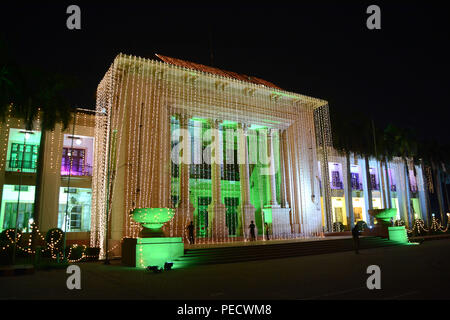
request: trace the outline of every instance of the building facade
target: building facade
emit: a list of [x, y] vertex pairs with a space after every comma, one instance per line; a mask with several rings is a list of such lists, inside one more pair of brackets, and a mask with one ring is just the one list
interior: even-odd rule
[[130, 217], [135, 208], [175, 208], [175, 217], [164, 226], [166, 235], [186, 238], [186, 225], [194, 221], [197, 243], [218, 243], [249, 240], [249, 225], [254, 222], [258, 239], [286, 239], [320, 237], [327, 233], [349, 231], [359, 220], [374, 225], [368, 210], [378, 208], [397, 208], [397, 218], [410, 227], [415, 219], [427, 220], [430, 214], [426, 175], [422, 167], [401, 159], [386, 162], [339, 154], [332, 148], [328, 104], [323, 100], [285, 91], [264, 80], [158, 55], [155, 61], [121, 54], [115, 59], [97, 89], [96, 111], [79, 110], [67, 129], [63, 130], [60, 125], [45, 134], [45, 147], [42, 155], [38, 154], [42, 134], [38, 131], [25, 131], [22, 121], [9, 117], [1, 126], [0, 199], [1, 203], [0, 220], [2, 230], [16, 226], [24, 232], [29, 231], [33, 210], [37, 160], [39, 156], [44, 156], [44, 165], [39, 229], [44, 232], [56, 226], [66, 231], [68, 241], [100, 247], [102, 257], [107, 251], [119, 256], [122, 239], [138, 237], [141, 227]]
[[119, 54], [97, 89], [97, 112], [103, 112], [105, 117], [96, 117], [96, 154], [100, 155], [94, 165], [96, 183], [93, 189], [93, 206], [96, 216], [92, 223], [91, 245], [103, 247], [106, 237], [117, 245], [124, 237], [137, 237], [140, 229], [130, 216], [135, 208], [175, 208], [175, 217], [166, 227], [167, 235], [185, 237], [185, 227], [191, 220], [195, 224], [198, 243], [234, 242], [248, 239], [248, 227], [253, 220], [261, 240], [267, 236], [278, 239], [322, 236], [326, 232], [349, 230], [360, 219], [373, 224], [367, 210], [374, 208], [398, 207], [398, 218], [410, 225], [415, 217], [426, 217], [426, 202], [421, 167], [407, 167], [414, 172], [414, 181], [406, 179], [405, 164], [397, 158], [383, 166], [378, 161], [353, 158], [348, 161], [333, 150], [327, 101], [285, 91], [263, 80], [163, 56], [157, 55], [158, 61]]
[[[57, 124], [54, 130], [45, 134], [45, 146], [41, 155], [39, 154], [40, 146], [42, 142], [40, 130], [27, 131], [22, 120], [8, 115], [5, 123], [1, 123], [1, 130], [0, 195], [1, 208], [0, 213], [0, 230], [17, 227], [23, 232], [29, 232], [33, 217], [35, 197], [37, 161], [39, 156], [44, 156], [44, 165], [42, 183], [41, 212], [38, 228], [43, 233], [52, 228], [58, 227], [66, 231], [68, 243], [79, 243], [88, 244], [91, 229], [92, 167], [94, 156], [94, 140], [95, 118], [92, 112], [77, 112], [66, 130], [62, 130], [61, 124]], [[40, 128], [39, 119], [32, 127]]]

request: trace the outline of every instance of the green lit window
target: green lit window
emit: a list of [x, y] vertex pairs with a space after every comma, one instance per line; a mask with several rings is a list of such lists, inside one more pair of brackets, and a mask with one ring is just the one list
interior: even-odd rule
[[[29, 219], [32, 218], [33, 212], [33, 203], [19, 203], [19, 205], [15, 202], [5, 202], [5, 214], [3, 224], [3, 229], [16, 228], [16, 215], [18, 223], [17, 225], [19, 230], [24, 230], [28, 228]], [[17, 208], [19, 208], [19, 212], [17, 216]]]
[[58, 227], [69, 232], [86, 232], [90, 230], [91, 210], [91, 189], [85, 188], [74, 188], [60, 187], [58, 218]]
[[19, 169], [36, 170], [39, 149], [38, 145], [23, 144], [17, 143], [11, 143], [11, 149], [9, 163], [9, 169]]

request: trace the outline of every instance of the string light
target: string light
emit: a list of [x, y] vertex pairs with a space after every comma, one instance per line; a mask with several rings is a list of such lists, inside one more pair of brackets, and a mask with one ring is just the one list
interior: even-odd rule
[[[107, 223], [106, 216], [114, 215], [113, 220], [115, 234], [122, 233], [122, 237], [137, 237], [142, 227], [131, 219], [130, 213], [137, 208], [172, 208], [172, 198], [178, 197], [178, 204], [192, 203], [196, 209], [192, 218], [189, 210], [178, 210], [174, 217], [164, 228], [170, 236], [181, 236], [186, 240], [186, 235], [179, 231], [192, 219], [199, 226], [201, 218], [199, 199], [211, 199], [212, 189], [221, 189], [215, 201], [221, 205], [225, 197], [242, 199], [241, 190], [248, 184], [257, 183], [262, 192], [255, 193], [252, 185], [247, 205], [259, 203], [254, 219], [261, 228], [265, 221], [261, 209], [268, 197], [262, 194], [270, 181], [273, 186], [267, 194], [276, 202], [287, 204], [287, 221], [277, 213], [273, 215], [272, 238], [278, 239], [305, 238], [323, 236], [321, 207], [323, 202], [325, 226], [333, 228], [332, 193], [329, 181], [329, 162], [338, 156], [332, 145], [331, 125], [327, 101], [287, 92], [263, 85], [232, 78], [226, 74], [208, 73], [204, 70], [190, 69], [177, 64], [157, 61], [119, 54], [98, 87], [95, 126], [95, 152], [92, 201], [91, 245], [101, 247], [101, 257], [110, 249], [104, 247]], [[233, 182], [234, 169], [227, 163], [223, 168], [224, 179], [206, 179], [202, 174], [211, 167], [204, 162], [193, 170], [179, 165], [179, 177], [172, 177], [170, 157], [170, 134], [180, 126], [179, 117], [185, 117], [188, 130], [192, 131], [198, 125], [203, 133], [209, 129], [208, 119], [222, 121], [218, 128], [217, 139], [226, 140], [227, 122], [248, 126], [260, 140], [265, 129], [275, 129], [272, 145], [276, 172], [276, 178], [254, 177], [255, 173], [264, 167], [259, 164], [251, 164], [248, 180], [240, 173], [239, 181]], [[226, 221], [218, 211], [215, 220], [211, 214], [208, 228], [215, 231], [199, 238], [200, 243], [230, 242], [245, 239], [244, 231], [248, 226], [250, 215], [244, 216], [243, 209], [238, 209], [238, 217], [229, 215]], [[397, 176], [400, 199], [400, 211], [404, 217], [406, 201], [404, 171], [397, 159], [392, 165]], [[181, 174], [186, 168], [197, 175], [190, 176], [187, 183], [182, 183]], [[223, 234], [224, 230], [234, 226], [241, 229], [234, 235]], [[116, 149], [117, 159], [107, 159], [114, 143]], [[221, 172], [221, 168], [213, 165], [211, 169], [216, 177]], [[108, 177], [108, 167], [114, 167], [117, 172]], [[189, 199], [180, 198], [187, 190], [191, 192]], [[109, 208], [106, 213], [106, 204], [111, 200]], [[239, 170], [247, 170], [245, 166], [239, 166]], [[247, 156], [253, 157], [249, 149]], [[112, 132], [117, 132], [114, 140]]]
[[[266, 87], [180, 67], [158, 62], [123, 55], [119, 55], [98, 88], [97, 111], [104, 109], [114, 111], [108, 113], [109, 120], [96, 120], [96, 140], [104, 143], [96, 143], [96, 154], [106, 155], [110, 140], [108, 127], [117, 128], [117, 124], [126, 124], [130, 133], [126, 135], [127, 142], [122, 141], [125, 136], [119, 128], [118, 147], [126, 145], [128, 149], [125, 170], [126, 182], [124, 188], [124, 236], [136, 237], [139, 229], [129, 217], [129, 212], [138, 207], [163, 207], [170, 206], [170, 198], [179, 187], [171, 186], [172, 179], [167, 169], [170, 143], [162, 143], [170, 134], [169, 118], [179, 108], [186, 108], [184, 112], [189, 111], [190, 115], [209, 119], [218, 117], [227, 120], [227, 116], [224, 112], [227, 106], [232, 105], [234, 110], [228, 117], [231, 121], [251, 122], [251, 115], [262, 112], [266, 108], [265, 114], [267, 122], [258, 124], [273, 127], [274, 111], [282, 105], [288, 108], [289, 122], [297, 122], [290, 134], [292, 143], [304, 135], [298, 134], [307, 132], [306, 136], [309, 141], [314, 141], [313, 131], [307, 128], [313, 128], [313, 112], [324, 101], [299, 95], [290, 95], [278, 91], [273, 97], [271, 90]], [[310, 174], [302, 174], [288, 183], [307, 185], [311, 188], [290, 188], [287, 195], [292, 203], [292, 215], [297, 216], [302, 215], [302, 236], [316, 235], [320, 234], [320, 218], [313, 216], [306, 220], [306, 214], [312, 206], [308, 202], [312, 194], [319, 194], [318, 185], [315, 181], [315, 157], [299, 158], [298, 154], [305, 150], [310, 153], [315, 151], [315, 145], [308, 142], [301, 145], [302, 150], [298, 149], [285, 152], [297, 156], [296, 169], [290, 168], [292, 164], [288, 164], [286, 172], [306, 172]], [[98, 240], [104, 237], [101, 230], [105, 229], [104, 210], [107, 192], [105, 184], [107, 160], [105, 156], [95, 162], [96, 182], [93, 182], [93, 206], [97, 216], [92, 218], [93, 235], [90, 244], [103, 244]], [[274, 237], [290, 238], [290, 225], [284, 224], [274, 230]], [[210, 242], [223, 241], [235, 241], [235, 239], [220, 235], [219, 238], [204, 239]], [[328, 109], [324, 109], [322, 125], [324, 130], [329, 130], [327, 114]], [[226, 229], [225, 221], [220, 219], [215, 221], [215, 229]], [[233, 192], [232, 184], [226, 184], [221, 192], [229, 194]], [[191, 218], [186, 215], [176, 221], [188, 222]], [[240, 99], [251, 109], [243, 111]], [[240, 98], [243, 86], [248, 94]], [[201, 191], [197, 195], [208, 196], [209, 192]], [[236, 217], [232, 216], [230, 222], [236, 226]], [[317, 196], [313, 206], [315, 211], [319, 200]], [[173, 227], [179, 223], [171, 223], [170, 233], [173, 234]], [[232, 174], [226, 168], [224, 173], [227, 177]], [[113, 186], [113, 198], [117, 195]], [[189, 185], [195, 182], [190, 178]], [[201, 105], [209, 105], [206, 109]], [[331, 136], [327, 132], [327, 139]]]

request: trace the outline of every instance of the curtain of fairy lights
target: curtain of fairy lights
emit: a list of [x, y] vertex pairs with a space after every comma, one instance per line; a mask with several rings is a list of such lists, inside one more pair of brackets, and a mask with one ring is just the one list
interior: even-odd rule
[[408, 219], [408, 202], [407, 204], [408, 198], [406, 192], [406, 188], [407, 186], [405, 182], [405, 167], [403, 159], [398, 158], [394, 158], [390, 163], [390, 167], [394, 174], [396, 185], [396, 193], [398, 204], [398, 210], [400, 219], [407, 223]]
[[[275, 239], [286, 239], [321, 235], [322, 229], [320, 202], [321, 194], [318, 176], [318, 165], [320, 161], [324, 173], [328, 172], [328, 149], [330, 140], [328, 108], [324, 101], [255, 84], [132, 56], [119, 55], [98, 87], [95, 132], [95, 152], [93, 184], [93, 208], [91, 245], [101, 246], [103, 255], [107, 215], [111, 217], [109, 226], [112, 237], [116, 240], [126, 237], [137, 237], [141, 227], [131, 219], [130, 214], [137, 207], [176, 207], [176, 216], [165, 228], [168, 235], [186, 237], [185, 228], [192, 219], [195, 223], [196, 237], [199, 243], [230, 242], [248, 240], [248, 227], [251, 220], [256, 223], [258, 240], [264, 238], [264, 208], [275, 203], [272, 210], [272, 224], [269, 236]], [[180, 139], [171, 137], [175, 129], [184, 129], [189, 133], [186, 138], [190, 149], [190, 164], [176, 165], [170, 160], [173, 145], [180, 144]], [[265, 175], [267, 165], [259, 161], [259, 144], [264, 144], [267, 152], [274, 159], [269, 162], [276, 176]], [[329, 210], [329, 187], [327, 174], [322, 174], [322, 182], [325, 207]], [[213, 157], [219, 163], [209, 163]], [[108, 153], [113, 147], [114, 157]], [[245, 163], [238, 163], [239, 159], [246, 159]], [[266, 132], [272, 133], [269, 140]]]
[[332, 140], [330, 127], [329, 110], [327, 105], [315, 109], [316, 136], [318, 140], [318, 144], [320, 156], [321, 187], [322, 193], [322, 199], [324, 215], [324, 227], [326, 231], [331, 232], [332, 230], [331, 196], [331, 191], [329, 177], [329, 160], [332, 144]]

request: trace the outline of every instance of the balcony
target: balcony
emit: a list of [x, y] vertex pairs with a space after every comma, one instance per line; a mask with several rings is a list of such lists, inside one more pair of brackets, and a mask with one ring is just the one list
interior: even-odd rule
[[331, 189], [338, 189], [342, 190], [343, 188], [343, 182], [339, 181], [333, 181], [331, 184]]
[[60, 175], [63, 177], [71, 176], [76, 177], [92, 177], [93, 150], [93, 137], [83, 136], [78, 135], [76, 136], [65, 134], [64, 139], [62, 153]]
[[6, 169], [6, 171], [13, 172], [34, 173], [36, 173], [37, 167], [37, 160], [32, 161], [13, 159], [9, 159], [8, 161], [8, 165]]
[[61, 167], [61, 176], [68, 176], [87, 177], [91, 177], [92, 175], [92, 166], [88, 165], [84, 165], [80, 167], [72, 166], [72, 168], [69, 167], [71, 166], [63, 165]]
[[351, 186], [352, 186], [352, 190], [356, 190], [359, 191], [363, 190], [363, 184], [358, 181], [354, 182], [355, 181], [352, 181]]

